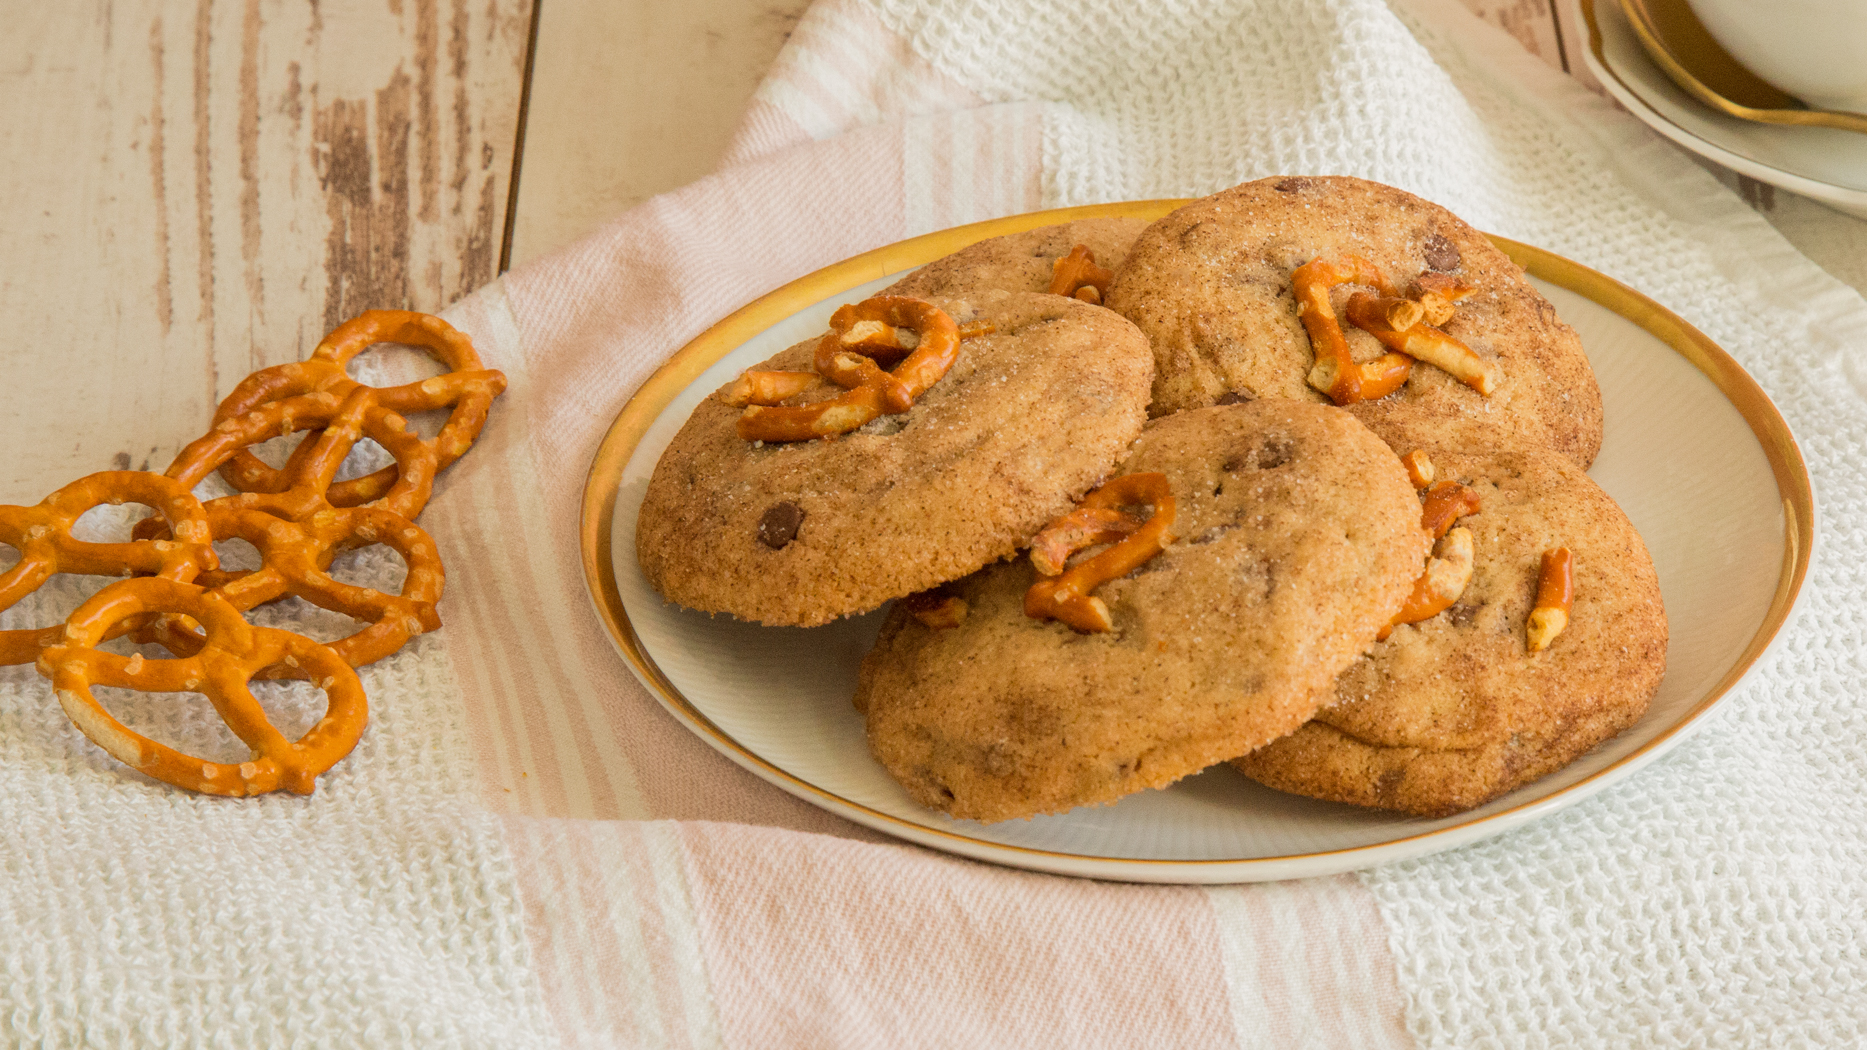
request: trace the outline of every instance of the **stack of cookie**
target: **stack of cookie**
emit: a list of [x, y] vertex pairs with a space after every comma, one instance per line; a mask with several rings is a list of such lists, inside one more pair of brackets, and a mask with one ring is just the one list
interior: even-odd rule
[[855, 705], [866, 715], [872, 753], [918, 802], [958, 817], [995, 821], [1109, 802], [1224, 762], [1281, 791], [1425, 816], [1466, 810], [1559, 767], [1640, 718], [1662, 675], [1667, 630], [1653, 567], [1632, 525], [1584, 472], [1601, 443], [1601, 397], [1579, 341], [1511, 261], [1450, 212], [1398, 190], [1350, 178], [1285, 177], [1252, 182], [1192, 203], [1158, 221], [1091, 219], [985, 241], [909, 275], [875, 299], [839, 311], [829, 334], [789, 349], [703, 401], [657, 465], [638, 519], [638, 560], [651, 585], [678, 604], [767, 624], [809, 626], [894, 603], [861, 671]]

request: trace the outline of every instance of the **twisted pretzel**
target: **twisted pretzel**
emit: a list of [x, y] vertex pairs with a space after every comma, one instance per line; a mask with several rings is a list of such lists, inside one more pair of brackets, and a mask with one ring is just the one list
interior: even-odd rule
[[[250, 572], [207, 572], [196, 580], [241, 613], [290, 594], [369, 625], [347, 637], [328, 645], [348, 666], [361, 667], [395, 653], [412, 637], [442, 626], [436, 608], [446, 577], [437, 549], [426, 533], [407, 519], [376, 507], [321, 510], [303, 522], [292, 522], [221, 499], [207, 504], [208, 520], [216, 539], [240, 538], [252, 544], [261, 555], [262, 567]], [[393, 595], [340, 582], [327, 573], [336, 552], [379, 543], [386, 545], [401, 555], [407, 569], [400, 594]], [[136, 640], [159, 643], [178, 655], [193, 655], [203, 642], [189, 624], [175, 616], [162, 616]], [[260, 678], [289, 677], [278, 667], [256, 672]]]
[[357, 385], [341, 398], [330, 391], [318, 391], [272, 401], [249, 413], [219, 422], [210, 432], [184, 448], [165, 473], [190, 489], [255, 441], [303, 430], [321, 430], [320, 434], [301, 445], [284, 471], [276, 491], [225, 497], [240, 505], [299, 522], [333, 506], [329, 498], [336, 472], [360, 436], [367, 435], [390, 453], [398, 465], [392, 483], [373, 504], [410, 519], [425, 505], [432, 488], [439, 456], [435, 448], [410, 430], [402, 416], [377, 402], [377, 390]]
[[1310, 338], [1316, 361], [1306, 380], [1338, 405], [1382, 398], [1400, 387], [1409, 376], [1413, 358], [1403, 354], [1390, 353], [1371, 361], [1358, 364], [1353, 359], [1330, 299], [1330, 288], [1351, 282], [1379, 288], [1383, 295], [1392, 296], [1393, 291], [1379, 267], [1360, 255], [1346, 254], [1336, 261], [1316, 259], [1295, 270], [1291, 278], [1300, 318]]
[[1070, 296], [1099, 306], [1107, 292], [1113, 276], [1113, 271], [1097, 266], [1093, 252], [1085, 245], [1077, 243], [1066, 256], [1060, 257], [1053, 262], [1053, 276], [1047, 291], [1051, 294]]
[[[831, 318], [831, 329], [818, 344], [814, 361], [817, 372], [848, 391], [836, 398], [804, 406], [781, 406], [762, 402], [783, 399], [754, 397], [754, 381], [747, 381], [745, 409], [737, 424], [737, 433], [744, 440], [785, 442], [832, 436], [853, 430], [882, 415], [908, 411], [915, 399], [945, 374], [957, 357], [960, 340], [958, 327], [949, 315], [925, 300], [899, 296], [881, 296], [840, 307]], [[893, 372], [884, 371], [877, 362], [899, 360]], [[761, 377], [800, 376], [805, 373], [766, 373]], [[909, 329], [913, 340], [902, 337], [902, 328]], [[733, 397], [739, 390], [737, 383], [727, 395]], [[791, 382], [761, 379], [756, 382]]]
[[1154, 508], [1150, 518], [1108, 549], [1058, 575], [1041, 578], [1026, 591], [1024, 613], [1034, 619], [1056, 619], [1082, 633], [1109, 632], [1114, 626], [1105, 602], [1088, 593], [1102, 584], [1127, 574], [1161, 552], [1174, 539], [1169, 532], [1177, 509], [1167, 477], [1159, 473], [1137, 473], [1116, 478], [1085, 496], [1076, 510], [1052, 522], [1033, 544], [1034, 555], [1039, 545], [1048, 548], [1058, 545], [1075, 550], [1103, 541], [1093, 538], [1107, 533], [1093, 531], [1076, 515], [1082, 510], [1114, 510], [1126, 505], [1147, 504]]
[[[108, 576], [151, 575], [186, 582], [219, 565], [205, 511], [187, 487], [161, 475], [137, 471], [108, 471], [92, 474], [55, 491], [36, 506], [0, 506], [0, 542], [19, 550], [20, 560], [0, 576], [0, 610], [8, 609], [59, 572]], [[150, 506], [160, 516], [150, 520], [167, 526], [174, 539], [137, 539], [123, 543], [95, 543], [74, 539], [70, 528], [84, 513], [100, 505], [128, 502]], [[43, 646], [58, 639], [61, 627], [0, 631], [0, 666], [32, 662]]]
[[[52, 681], [60, 704], [79, 730], [110, 754], [151, 777], [182, 788], [214, 795], [249, 796], [282, 789], [310, 795], [317, 777], [353, 750], [367, 722], [367, 701], [355, 672], [328, 648], [292, 632], [251, 626], [229, 602], [197, 586], [154, 577], [114, 583], [85, 602], [67, 623], [62, 640], [41, 652], [37, 669]], [[234, 733], [255, 753], [251, 761], [231, 765], [191, 757], [132, 731], [104, 710], [90, 691], [93, 684], [157, 692], [193, 691], [205, 694]], [[197, 654], [185, 658], [149, 660], [103, 652], [95, 648], [115, 626], [146, 614], [181, 614], [205, 626], [205, 642]], [[292, 676], [307, 678], [325, 692], [328, 704], [323, 718], [297, 742], [289, 741], [271, 724], [247, 685], [256, 673], [275, 666], [284, 666]]]
[[[320, 391], [344, 399], [357, 389], [372, 390], [377, 406], [403, 415], [452, 407], [449, 418], [435, 438], [426, 443], [436, 456], [435, 470], [446, 468], [468, 449], [484, 425], [492, 401], [507, 385], [503, 373], [484, 368], [469, 339], [440, 318], [411, 311], [371, 310], [349, 320], [325, 337], [306, 361], [274, 366], [254, 373], [239, 384], [218, 407], [212, 423], [216, 426], [243, 416], [271, 402]], [[382, 388], [365, 387], [347, 375], [346, 364], [370, 345], [387, 342], [415, 345], [450, 368], [448, 373], [401, 386]], [[276, 493], [292, 486], [300, 457], [312, 455], [310, 439], [300, 444], [284, 468], [273, 468], [248, 451], [237, 450], [220, 466], [222, 477], [237, 491]], [[334, 507], [354, 506], [380, 499], [397, 483], [397, 468], [387, 467], [365, 476], [331, 484], [328, 497]]]

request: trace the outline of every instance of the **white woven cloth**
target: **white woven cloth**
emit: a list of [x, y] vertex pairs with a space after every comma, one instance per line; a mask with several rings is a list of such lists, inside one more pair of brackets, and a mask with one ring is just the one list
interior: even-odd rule
[[1621, 787], [1528, 829], [1475, 847], [1364, 873], [1387, 922], [1411, 1033], [1422, 1047], [1860, 1046], [1867, 1038], [1867, 583], [1867, 303], [1794, 252], [1768, 225], [1684, 156], [1585, 90], [1484, 35], [1495, 33], [1446, 0], [1421, 0], [1393, 11], [1374, 0], [1216, 0], [1150, 4], [876, 0], [884, 18], [926, 61], [991, 102], [1045, 101], [1045, 205], [1197, 194], [1279, 172], [1349, 174], [1392, 183], [1444, 204], [1479, 227], [1552, 249], [1639, 287], [1721, 342], [1759, 381], [1789, 421], [1807, 458], [1818, 502], [1816, 559], [1786, 643], [1684, 747]]

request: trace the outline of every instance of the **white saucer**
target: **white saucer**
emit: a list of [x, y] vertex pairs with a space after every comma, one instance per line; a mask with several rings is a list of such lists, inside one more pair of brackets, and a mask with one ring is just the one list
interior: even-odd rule
[[1700, 104], [1671, 81], [1647, 55], [1616, 0], [1581, 0], [1590, 23], [1590, 40], [1584, 56], [1587, 65], [1615, 99], [1646, 124], [1684, 148], [1738, 173], [1801, 195], [1855, 216], [1867, 218], [1867, 135], [1831, 128], [1762, 124], [1722, 114]]

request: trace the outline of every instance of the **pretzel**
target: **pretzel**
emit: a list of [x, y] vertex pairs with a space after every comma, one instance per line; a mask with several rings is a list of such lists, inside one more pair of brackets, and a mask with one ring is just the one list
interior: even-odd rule
[[[281, 789], [310, 795], [317, 777], [353, 750], [367, 722], [367, 701], [355, 672], [328, 648], [292, 632], [251, 626], [227, 600], [194, 585], [154, 577], [117, 582], [86, 601], [66, 623], [62, 639], [39, 654], [38, 670], [52, 681], [60, 704], [79, 730], [111, 755], [151, 777], [182, 788], [214, 795], [251, 796]], [[94, 684], [153, 692], [197, 691], [206, 695], [231, 729], [255, 754], [251, 761], [233, 764], [203, 761], [137, 734], [106, 712], [91, 693]], [[95, 648], [113, 628], [146, 614], [181, 614], [205, 626], [205, 642], [196, 655], [177, 659], [151, 659], [107, 653]], [[287, 741], [271, 723], [246, 684], [259, 672], [280, 665], [292, 676], [308, 679], [327, 694], [327, 708], [321, 720], [297, 742]]]
[[[215, 427], [281, 399], [321, 392], [343, 399], [358, 389], [373, 391], [376, 405], [402, 415], [451, 407], [450, 416], [434, 439], [425, 442], [435, 455], [435, 470], [443, 469], [463, 455], [484, 426], [491, 403], [506, 387], [504, 373], [486, 369], [466, 336], [438, 317], [410, 311], [370, 310], [342, 324], [323, 339], [308, 360], [265, 368], [244, 379], [220, 404], [212, 421]], [[366, 388], [347, 374], [347, 363], [369, 346], [388, 341], [416, 346], [450, 368], [448, 373], [396, 387]], [[284, 468], [273, 468], [246, 450], [235, 451], [221, 467], [222, 478], [237, 491], [276, 493], [289, 487], [313, 441], [302, 442]], [[397, 482], [397, 469], [388, 466], [371, 474], [330, 484], [328, 498], [332, 506], [355, 506], [381, 499]], [[419, 507], [401, 512], [411, 516]]]
[[1459, 483], [1449, 480], [1436, 483], [1424, 492], [1421, 529], [1440, 543], [1403, 607], [1377, 635], [1377, 640], [1387, 638], [1395, 626], [1427, 619], [1448, 607], [1463, 593], [1472, 573], [1472, 542], [1469, 530], [1451, 528], [1457, 519], [1482, 510], [1477, 492]]
[[1422, 512], [1422, 529], [1435, 539], [1442, 537], [1458, 518], [1478, 512], [1483, 508], [1476, 492], [1459, 483], [1448, 480], [1436, 483], [1426, 490]]
[[928, 590], [914, 593], [898, 600], [899, 604], [921, 624], [935, 630], [956, 628], [963, 622], [969, 610], [968, 604], [962, 599], [945, 591], [943, 587], [936, 587]]
[[[11, 607], [57, 573], [123, 576], [140, 573], [185, 582], [219, 565], [205, 511], [187, 487], [161, 475], [138, 471], [97, 472], [63, 487], [34, 506], [0, 506], [0, 542], [17, 549], [20, 560], [0, 576], [0, 611]], [[84, 513], [99, 505], [134, 502], [153, 508], [175, 539], [137, 539], [121, 543], [92, 543], [73, 538], [70, 528]], [[43, 645], [56, 641], [63, 629], [54, 626], [0, 631], [0, 666], [34, 661]]]
[[403, 417], [379, 403], [376, 389], [357, 385], [341, 398], [330, 391], [318, 391], [272, 401], [245, 415], [222, 420], [208, 433], [184, 448], [165, 473], [190, 489], [249, 445], [272, 436], [303, 430], [323, 431], [293, 454], [274, 491], [263, 493], [247, 492], [230, 498], [240, 505], [299, 522], [333, 506], [328, 494], [337, 487], [333, 477], [359, 437], [367, 435], [390, 453], [397, 463], [392, 483], [372, 504], [410, 519], [424, 507], [432, 488], [439, 452], [409, 429]]
[[[1151, 504], [1154, 512], [1148, 520], [1109, 548], [1058, 575], [1040, 578], [1026, 592], [1023, 609], [1028, 618], [1055, 619], [1084, 634], [1112, 631], [1113, 621], [1105, 603], [1088, 593], [1105, 582], [1124, 576], [1162, 551], [1174, 539], [1169, 532], [1177, 510], [1167, 476], [1157, 473], [1138, 473], [1115, 478], [1084, 497], [1078, 509], [1114, 509], [1125, 505]], [[1043, 531], [1065, 530], [1082, 537], [1080, 524], [1072, 521], [1075, 511], [1055, 521]], [[1047, 542], [1042, 532], [1034, 546]], [[1098, 542], [1092, 539], [1082, 545]]]
[[1141, 520], [1113, 508], [1084, 505], [1055, 520], [1033, 539], [1029, 558], [1039, 573], [1046, 576], [1055, 576], [1064, 572], [1071, 555], [1089, 546], [1120, 541], [1138, 530], [1144, 524]]
[[1427, 490], [1433, 483], [1436, 473], [1436, 469], [1424, 450], [1417, 449], [1400, 458], [1407, 472], [1410, 481], [1417, 490]]
[[[446, 576], [436, 547], [426, 533], [407, 519], [376, 507], [321, 510], [305, 522], [292, 522], [243, 506], [238, 497], [211, 501], [206, 508], [215, 539], [243, 538], [259, 552], [263, 566], [251, 572], [208, 572], [197, 581], [242, 613], [290, 594], [369, 625], [328, 647], [351, 667], [362, 667], [398, 651], [410, 638], [442, 626], [435, 605], [441, 595]], [[336, 552], [377, 543], [387, 545], [401, 555], [406, 567], [402, 591], [395, 595], [339, 582], [327, 573]], [[190, 655], [200, 648], [201, 638], [190, 625], [172, 616], [163, 616], [136, 636], [138, 641], [159, 643], [178, 655]], [[280, 668], [257, 671], [256, 678], [282, 677]]]
[[[1424, 323], [1437, 327], [1446, 324], [1455, 314], [1455, 303], [1468, 297], [1476, 291], [1476, 287], [1451, 274], [1428, 271], [1417, 277], [1410, 291], [1411, 297], [1421, 305]], [[1395, 325], [1404, 329], [1407, 325]]]
[[1066, 255], [1053, 261], [1053, 276], [1047, 291], [1051, 294], [1070, 296], [1098, 306], [1106, 296], [1113, 272], [1097, 265], [1094, 254], [1086, 245], [1078, 244]]
[[1298, 268], [1292, 275], [1293, 290], [1297, 300], [1299, 316], [1311, 340], [1315, 361], [1306, 381], [1340, 406], [1383, 397], [1402, 386], [1410, 372], [1412, 359], [1403, 354], [1390, 353], [1360, 365], [1354, 361], [1330, 299], [1330, 289], [1341, 284], [1354, 283], [1374, 286], [1390, 297], [1393, 291], [1379, 267], [1364, 257], [1350, 253], [1335, 261], [1318, 258]]
[[1557, 547], [1544, 552], [1541, 561], [1536, 599], [1526, 625], [1528, 650], [1532, 652], [1541, 652], [1566, 628], [1573, 601], [1573, 555], [1568, 547]]
[[[926, 300], [900, 296], [878, 296], [856, 304], [845, 304], [831, 316], [831, 330], [819, 342], [814, 359], [817, 372], [848, 391], [837, 398], [802, 406], [771, 405], [750, 397], [737, 425], [737, 434], [744, 440], [783, 442], [833, 436], [856, 429], [883, 414], [906, 412], [920, 394], [941, 378], [956, 359], [960, 340], [957, 326], [950, 316]], [[892, 372], [884, 371], [876, 361], [900, 359]], [[911, 329], [911, 341], [899, 333], [902, 328]]]
[[1470, 529], [1460, 527], [1449, 530], [1439, 542], [1424, 572], [1416, 581], [1413, 589], [1402, 609], [1377, 635], [1377, 640], [1385, 639], [1397, 625], [1419, 622], [1436, 615], [1452, 605], [1462, 594], [1472, 577], [1474, 565], [1474, 549]]
[[1495, 390], [1498, 379], [1498, 369], [1495, 363], [1486, 361], [1462, 342], [1438, 328], [1422, 323], [1403, 328], [1397, 327], [1390, 321], [1394, 302], [1408, 302], [1388, 296], [1379, 297], [1357, 292], [1347, 302], [1347, 316], [1351, 323], [1368, 332], [1392, 351], [1429, 362], [1487, 396]]
[[811, 389], [823, 382], [823, 377], [815, 372], [807, 372], [772, 370], [747, 370], [721, 393], [722, 400], [731, 407], [744, 407], [750, 404], [773, 405]]

